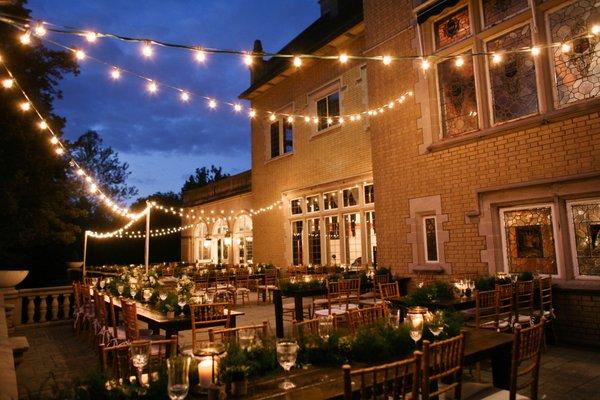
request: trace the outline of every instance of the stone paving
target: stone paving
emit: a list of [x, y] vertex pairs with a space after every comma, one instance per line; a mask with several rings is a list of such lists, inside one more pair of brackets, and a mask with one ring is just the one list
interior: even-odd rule
[[[25, 335], [29, 341], [30, 347], [17, 371], [20, 399], [37, 399], [51, 396], [56, 385], [68, 385], [76, 378], [83, 378], [98, 366], [97, 354], [91, 349], [87, 336], [75, 337], [71, 325], [57, 325], [27, 327], [19, 329], [16, 334]], [[600, 351], [558, 346], [550, 346], [542, 356], [542, 364], [540, 380], [539, 398], [543, 400], [600, 400]], [[257, 304], [255, 295], [253, 302], [235, 308], [247, 314], [238, 319], [238, 325], [254, 324], [266, 320], [274, 327], [273, 304]], [[491, 381], [489, 367], [485, 363], [482, 367], [482, 377], [484, 381]], [[190, 341], [190, 332], [184, 332], [180, 337], [181, 342]]]

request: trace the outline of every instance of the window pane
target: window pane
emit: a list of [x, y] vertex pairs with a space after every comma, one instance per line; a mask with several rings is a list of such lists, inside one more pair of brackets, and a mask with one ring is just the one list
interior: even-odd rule
[[362, 264], [361, 251], [361, 237], [360, 214], [356, 213], [351, 214], [344, 215], [345, 231], [345, 247], [346, 263], [352, 265], [358, 265]]
[[341, 247], [340, 240], [339, 221], [337, 216], [332, 216], [330, 217], [326, 217], [325, 220], [327, 233], [326, 238], [326, 242], [328, 258], [328, 265], [339, 265], [341, 261], [341, 256], [340, 249]]
[[326, 210], [333, 209], [337, 209], [338, 207], [338, 192], [331, 192], [329, 193], [325, 193], [324, 196], [324, 209]]
[[[518, 52], [503, 55], [504, 59], [498, 64], [490, 63], [490, 80], [491, 84], [493, 113], [495, 123], [501, 123], [515, 119], [538, 112], [538, 102], [534, 61], [530, 52]], [[530, 25], [526, 25], [487, 43], [487, 51], [492, 52], [532, 46]]]
[[279, 156], [280, 152], [278, 151], [280, 150], [279, 145], [279, 122], [275, 122], [270, 125], [271, 142], [271, 158], [273, 158]]
[[356, 206], [358, 203], [358, 188], [354, 187], [356, 188], [344, 189], [343, 192], [343, 203], [344, 207]]
[[292, 265], [301, 265], [303, 261], [302, 236], [303, 222], [301, 221], [293, 221], [292, 224]]
[[454, 60], [447, 60], [438, 64], [438, 76], [444, 136], [451, 136], [458, 135], [473, 131], [478, 129], [477, 106], [472, 58], [470, 55], [464, 57], [464, 64], [459, 68], [455, 66]]
[[292, 123], [285, 121], [284, 124], [284, 145], [283, 152], [285, 153], [289, 153], [293, 151], [293, 128]]
[[425, 249], [426, 261], [431, 262], [438, 262], [437, 236], [436, 220], [432, 217], [424, 218], [425, 242]]
[[[570, 43], [572, 51], [564, 53], [560, 47], [554, 48], [554, 61], [557, 86], [557, 102], [559, 107], [577, 101], [597, 96], [600, 92], [600, 57], [598, 53], [600, 49], [600, 41], [597, 36], [592, 37], [582, 37]], [[594, 23], [598, 23], [600, 19], [600, 11], [595, 0], [579, 0], [549, 15], [550, 34], [552, 42], [562, 42], [567, 39], [588, 33]]]
[[318, 126], [318, 130], [326, 129], [327, 125], [327, 115], [328, 117], [327, 109], [327, 98], [324, 98], [317, 101], [317, 115], [319, 119]]
[[307, 212], [315, 212], [320, 210], [319, 203], [319, 196], [309, 196], [306, 198], [307, 206]]
[[484, 0], [483, 4], [484, 24], [486, 28], [494, 25], [524, 10], [529, 8], [528, 0]]
[[600, 276], [600, 200], [595, 202], [584, 204], [575, 204], [571, 205], [573, 230], [575, 243], [575, 247], [578, 275], [583, 276]]
[[340, 92], [336, 92], [334, 93], [333, 93], [327, 97], [328, 105], [328, 116], [330, 117], [335, 116], [339, 116], [340, 114], [339, 93]]
[[291, 201], [291, 213], [294, 214], [301, 214], [302, 212], [301, 200], [299, 199], [295, 199]]
[[467, 7], [465, 7], [436, 22], [435, 23], [434, 27], [436, 43], [436, 48], [441, 48], [457, 42], [469, 36], [471, 32], [468, 11]]
[[373, 203], [375, 199], [374, 196], [374, 187], [371, 183], [370, 185], [365, 185], [364, 188], [365, 202], [366, 204]]
[[315, 265], [321, 265], [321, 244], [320, 223], [319, 219], [309, 219], [308, 222], [308, 227], [309, 259], [309, 263]]
[[518, 273], [526, 271], [548, 274], [557, 274], [557, 267], [553, 231], [553, 220], [551, 207], [545, 206], [519, 210], [501, 211], [504, 224], [504, 236], [506, 247], [506, 257], [510, 273]]
[[367, 247], [369, 251], [369, 255], [371, 264], [375, 266], [377, 265], [377, 242], [375, 230], [375, 211], [371, 211], [365, 213], [367, 233]]

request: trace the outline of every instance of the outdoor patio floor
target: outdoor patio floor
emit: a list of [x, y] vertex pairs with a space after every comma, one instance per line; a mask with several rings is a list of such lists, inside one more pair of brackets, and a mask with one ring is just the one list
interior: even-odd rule
[[[20, 399], [36, 399], [49, 397], [57, 387], [64, 387], [71, 384], [74, 379], [83, 378], [98, 366], [98, 357], [90, 346], [86, 336], [76, 337], [70, 324], [22, 327], [17, 330], [16, 335], [26, 335], [31, 348], [25, 353], [23, 361], [17, 369]], [[600, 351], [556, 345], [549, 347], [543, 354], [539, 389], [540, 399], [555, 400], [577, 399], [586, 400], [600, 400]], [[257, 323], [266, 320], [274, 327], [273, 304], [257, 304], [254, 296], [254, 301], [238, 309], [247, 313], [238, 319], [238, 325]], [[482, 380], [487, 381], [491, 380], [489, 366], [482, 364]], [[180, 337], [184, 341], [189, 340], [190, 332], [186, 332]]]

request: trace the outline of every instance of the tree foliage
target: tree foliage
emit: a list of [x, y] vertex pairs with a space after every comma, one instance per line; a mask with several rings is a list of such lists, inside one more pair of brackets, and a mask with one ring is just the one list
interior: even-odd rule
[[200, 168], [196, 168], [195, 173], [188, 178], [184, 184], [182, 190], [184, 191], [205, 186], [206, 185], [212, 183], [229, 176], [229, 174], [223, 172], [222, 167], [216, 167], [215, 165], [211, 165], [210, 168], [204, 167]]

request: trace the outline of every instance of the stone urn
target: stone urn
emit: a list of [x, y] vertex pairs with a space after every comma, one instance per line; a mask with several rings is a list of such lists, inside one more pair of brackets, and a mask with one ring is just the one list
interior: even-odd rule
[[[29, 272], [28, 270], [0, 270], [0, 296], [3, 296], [4, 305], [8, 331], [14, 332], [13, 314], [19, 300], [18, 293], [15, 287], [25, 279]], [[16, 309], [20, 311], [20, 308]]]
[[0, 270], [0, 290], [3, 289], [13, 288], [19, 284], [25, 279], [29, 272], [28, 270]]

